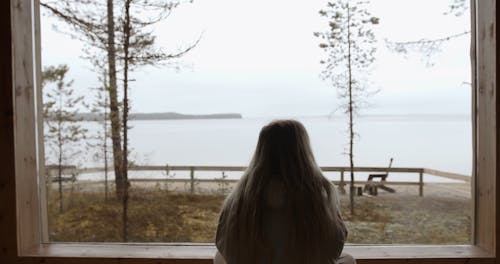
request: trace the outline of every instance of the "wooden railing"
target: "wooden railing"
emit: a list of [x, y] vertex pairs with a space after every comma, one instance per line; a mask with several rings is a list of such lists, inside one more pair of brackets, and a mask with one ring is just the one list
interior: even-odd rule
[[[199, 171], [214, 172], [243, 172], [247, 168], [243, 166], [174, 166], [167, 165], [163, 166], [130, 166], [129, 171], [164, 171], [168, 172], [175, 171], [189, 171], [189, 178], [179, 179], [140, 178], [132, 178], [128, 181], [135, 182], [153, 182], [170, 181], [185, 182], [190, 184], [190, 191], [194, 192], [196, 182], [225, 182], [229, 183], [238, 181], [234, 179], [224, 179], [220, 178], [212, 179], [201, 179], [195, 177], [195, 172]], [[355, 167], [352, 171], [357, 172], [390, 173], [412, 173], [418, 176], [418, 181], [387, 181], [381, 182], [355, 181], [354, 185], [363, 185], [369, 183], [373, 185], [380, 185], [384, 184], [391, 185], [418, 185], [419, 191], [419, 195], [423, 197], [424, 178], [424, 174], [460, 181], [470, 182], [471, 177], [466, 175], [425, 168], [391, 167], [393, 168], [373, 167]], [[73, 166], [64, 166], [61, 174], [68, 175], [76, 175], [101, 172], [105, 169], [101, 167], [87, 168], [77, 168]], [[342, 187], [348, 184], [345, 178], [345, 174], [350, 172], [350, 167], [335, 167], [328, 166], [320, 168], [324, 172], [338, 172], [341, 178], [332, 182]], [[46, 166], [47, 174], [52, 176], [57, 175], [57, 166]], [[389, 180], [395, 176], [388, 176]], [[112, 172], [112, 167], [108, 169]]]

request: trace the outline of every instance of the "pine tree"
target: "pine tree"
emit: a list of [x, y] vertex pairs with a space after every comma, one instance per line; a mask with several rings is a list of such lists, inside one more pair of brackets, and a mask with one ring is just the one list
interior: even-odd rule
[[338, 90], [338, 95], [342, 100], [342, 104], [339, 108], [343, 110], [349, 117], [348, 127], [349, 139], [349, 146], [348, 153], [350, 169], [350, 204], [351, 214], [354, 214], [354, 141], [355, 137], [354, 118], [369, 92], [369, 91], [362, 81], [368, 68], [375, 59], [374, 54], [376, 50], [375, 44], [376, 40], [371, 27], [379, 23], [379, 19], [372, 16], [366, 8], [367, 1], [336, 0], [328, 3], [325, 9], [319, 11], [320, 16], [325, 18], [328, 23], [327, 31], [317, 32], [313, 34], [321, 40], [319, 47], [324, 51], [325, 58], [319, 62], [325, 67], [321, 73], [321, 78], [331, 83], [333, 87]]
[[61, 65], [56, 67], [51, 66], [44, 69], [42, 75], [43, 99], [43, 106], [45, 122], [47, 129], [44, 134], [45, 138], [45, 143], [56, 157], [57, 171], [57, 178], [59, 194], [59, 212], [63, 213], [63, 192], [62, 188], [63, 174], [63, 169], [67, 166], [67, 162], [80, 153], [81, 151], [82, 140], [86, 137], [87, 130], [82, 127], [78, 122], [82, 120], [77, 117], [77, 111], [84, 106], [83, 101], [83, 96], [76, 96], [72, 87], [73, 81], [66, 80], [69, 69], [67, 65]]
[[[441, 51], [443, 45], [455, 39], [463, 37], [470, 37], [471, 30], [466, 30], [461, 32], [455, 32], [436, 38], [425, 38], [416, 40], [400, 41], [396, 41], [386, 40], [386, 45], [389, 50], [405, 55], [411, 52], [422, 54], [426, 62], [427, 66], [433, 66], [433, 63], [431, 59], [433, 55]], [[453, 15], [460, 18], [470, 10], [469, 1], [463, 0], [450, 0], [449, 9], [443, 15]]]
[[[87, 56], [92, 62], [102, 57], [107, 57], [108, 86], [112, 145], [116, 192], [117, 198], [122, 199], [128, 183], [126, 161], [122, 160], [129, 154], [124, 152], [124, 145], [121, 132], [125, 131], [120, 116], [120, 105], [118, 95], [118, 75], [120, 71], [125, 75], [132, 69], [147, 65], [157, 65], [163, 62], [182, 57], [198, 44], [199, 39], [188, 45], [174, 52], [169, 52], [157, 47], [155, 42], [156, 38], [151, 29], [154, 25], [168, 17], [174, 9], [180, 5], [181, 1], [145, 0], [110, 0], [104, 1], [81, 0], [63, 0], [59, 1], [43, 1], [39, 4], [51, 14], [63, 21], [70, 27], [69, 35], [87, 44]], [[129, 33], [124, 32], [124, 24], [127, 16], [126, 5], [133, 9], [135, 16], [129, 14]], [[124, 41], [128, 41], [127, 55], [125, 55]], [[128, 69], [119, 69], [119, 65], [125, 68], [125, 60], [129, 65]], [[128, 80], [124, 80], [124, 85], [128, 85]], [[123, 87], [124, 92], [129, 87]]]
[[109, 186], [108, 182], [109, 174], [108, 170], [110, 158], [110, 142], [111, 137], [109, 112], [109, 108], [108, 77], [105, 67], [102, 67], [102, 77], [98, 79], [101, 83], [101, 86], [96, 88], [96, 93], [95, 100], [91, 106], [91, 111], [96, 117], [95, 121], [100, 125], [100, 129], [97, 130], [93, 136], [93, 141], [88, 145], [95, 150], [94, 157], [95, 161], [102, 161], [104, 169], [104, 195], [105, 201], [108, 201], [109, 195]]

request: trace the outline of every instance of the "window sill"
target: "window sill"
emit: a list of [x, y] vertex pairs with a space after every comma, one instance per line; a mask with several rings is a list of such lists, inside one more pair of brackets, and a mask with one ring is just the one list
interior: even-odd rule
[[453, 258], [465, 259], [488, 258], [494, 258], [494, 255], [477, 246], [467, 245], [355, 245], [351, 246], [346, 246], [345, 251], [353, 256], [357, 259], [429, 259], [444, 258], [448, 259]]
[[[28, 252], [22, 252], [20, 256], [27, 257], [56, 258], [102, 258], [135, 259], [149, 259], [153, 260], [168, 259], [185, 260], [190, 262], [196, 260], [202, 263], [211, 263], [216, 250], [214, 244], [192, 244], [188, 243], [180, 244], [114, 244], [92, 243], [51, 243], [49, 244], [40, 244], [40, 246]], [[490, 259], [494, 262], [494, 255], [476, 246], [466, 245], [353, 245], [346, 245], [344, 251], [352, 255], [359, 260], [405, 259], [434, 259], [438, 258], [451, 259]]]

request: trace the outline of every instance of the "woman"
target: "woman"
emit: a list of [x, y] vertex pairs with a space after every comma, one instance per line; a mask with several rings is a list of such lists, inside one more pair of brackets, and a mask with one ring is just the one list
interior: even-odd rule
[[322, 174], [313, 156], [307, 132], [302, 124], [293, 120], [277, 120], [262, 128], [252, 161], [237, 185], [225, 201], [220, 216], [216, 236], [217, 253], [215, 263], [241, 264], [250, 263], [270, 263], [274, 264], [287, 263], [313, 264], [332, 263], [356, 263], [350, 255], [341, 255], [347, 232], [340, 213], [336, 192], [333, 186]]

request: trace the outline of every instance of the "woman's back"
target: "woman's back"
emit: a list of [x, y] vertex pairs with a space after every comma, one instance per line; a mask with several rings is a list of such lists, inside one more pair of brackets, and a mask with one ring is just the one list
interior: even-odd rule
[[[287, 242], [291, 240], [291, 232], [294, 227], [289, 218], [290, 213], [287, 210], [285, 200], [286, 200], [284, 186], [279, 183], [274, 183], [269, 185], [267, 200], [269, 206], [266, 208], [263, 220], [265, 228], [265, 234], [264, 238], [271, 247], [272, 256], [272, 260], [270, 263], [276, 264], [287, 263], [294, 263], [296, 259], [294, 255], [289, 253], [287, 249]], [[330, 242], [331, 248], [325, 247], [330, 252], [329, 256], [339, 256], [343, 248], [344, 242], [347, 236], [347, 231], [342, 223], [338, 227], [338, 231], [330, 236]], [[336, 257], [326, 258], [324, 263], [333, 263]], [[327, 200], [325, 196], [325, 206], [331, 206]], [[298, 249], [300, 251], [300, 244]]]
[[288, 214], [285, 201], [286, 200], [284, 186], [278, 182], [272, 182], [267, 186], [266, 195], [266, 206], [263, 219], [264, 225], [264, 238], [266, 242], [270, 247], [271, 255], [271, 263], [290, 263], [290, 260], [287, 259], [288, 255], [286, 253], [287, 241], [290, 241], [290, 233], [291, 226], [287, 216]]
[[[300, 253], [301, 244], [296, 245], [295, 249], [289, 242], [292, 241], [292, 234], [294, 231], [294, 227], [290, 218], [291, 213], [286, 206], [286, 194], [283, 185], [279, 183], [273, 182], [268, 187], [266, 191], [266, 206], [263, 211], [263, 215], [262, 219], [263, 225], [263, 240], [258, 242], [263, 244], [262, 251], [256, 253], [257, 257], [255, 263], [266, 263], [281, 264], [300, 263], [297, 257]], [[329, 239], [324, 246], [325, 253], [330, 257], [324, 257], [324, 263], [335, 263], [334, 261], [341, 254], [345, 240], [347, 236], [347, 231], [344, 224], [340, 222], [337, 227], [336, 232], [330, 234]], [[228, 255], [224, 248], [232, 248], [223, 244], [223, 234], [219, 232], [216, 238], [218, 250]], [[329, 202], [325, 200], [326, 206], [332, 206]], [[244, 244], [254, 241], [240, 241]], [[232, 245], [234, 247], [238, 246]]]
[[332, 184], [324, 177], [315, 162], [305, 128], [298, 121], [286, 120], [273, 122], [262, 129], [254, 156], [249, 166], [235, 188], [226, 200], [220, 216], [216, 237], [216, 244], [219, 251], [229, 264], [260, 263], [271, 263], [275, 264], [286, 263], [334, 263], [341, 253], [347, 233], [340, 214], [336, 193]]

